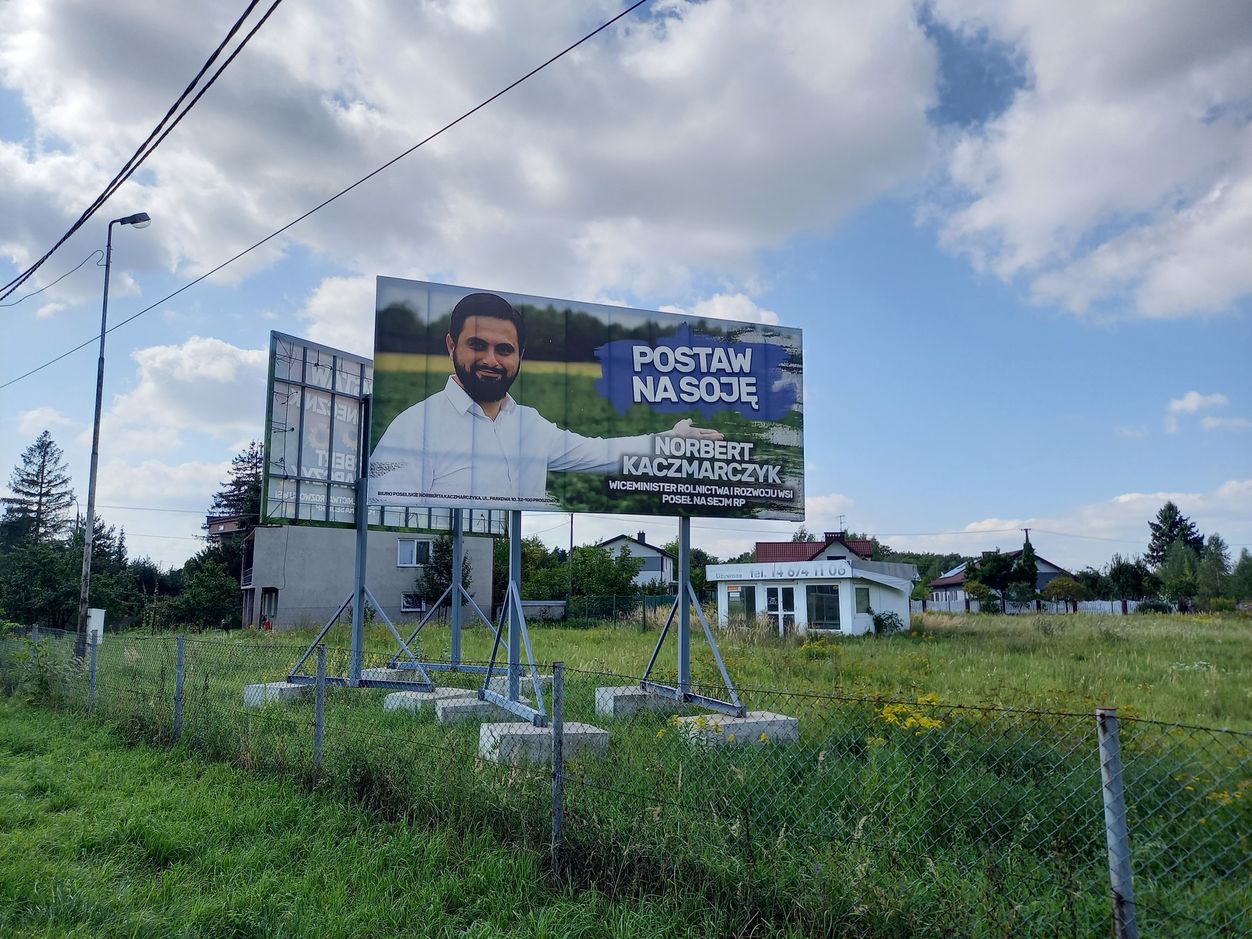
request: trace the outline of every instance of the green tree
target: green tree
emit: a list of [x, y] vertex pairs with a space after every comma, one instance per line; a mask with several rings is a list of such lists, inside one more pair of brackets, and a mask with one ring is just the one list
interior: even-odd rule
[[1155, 521], [1148, 522], [1151, 534], [1148, 550], [1145, 556], [1149, 564], [1158, 569], [1165, 561], [1168, 551], [1175, 542], [1181, 541], [1193, 550], [1197, 557], [1204, 551], [1204, 538], [1190, 519], [1182, 515], [1177, 505], [1168, 500], [1158, 512]]
[[1089, 566], [1077, 572], [1075, 579], [1082, 586], [1087, 597], [1094, 599], [1113, 599], [1111, 582], [1105, 574], [1093, 567]]
[[1212, 533], [1206, 541], [1204, 551], [1198, 565], [1196, 574], [1197, 596], [1202, 603], [1206, 603], [1225, 594], [1231, 571], [1229, 551], [1225, 541], [1218, 533]]
[[1198, 590], [1197, 578], [1199, 559], [1194, 549], [1181, 538], [1170, 546], [1157, 572], [1162, 584], [1165, 597], [1183, 611], [1188, 609]]
[[[440, 534], [432, 544], [429, 560], [417, 577], [415, 583], [415, 591], [423, 598], [432, 602], [438, 600], [452, 583], [453, 571], [453, 546], [450, 534]], [[463, 557], [462, 570], [462, 586], [468, 590], [471, 584], [472, 571], [470, 559], [467, 554]]]
[[815, 542], [818, 540], [816, 535], [808, 530], [803, 524], [791, 537], [791, 542]]
[[237, 531], [219, 536], [208, 550], [208, 555], [234, 576], [238, 585], [242, 576], [244, 543], [247, 537], [259, 523], [264, 449], [260, 441], [252, 440], [247, 447], [233, 458], [228, 478], [222, 482], [219, 489], [213, 496], [208, 515], [244, 519], [242, 527]]
[[1038, 574], [1037, 557], [1028, 537], [1024, 542], [1022, 550], [1014, 564], [1013, 573], [1014, 582], [1024, 585], [1030, 591], [1036, 591], [1038, 580]]
[[623, 547], [615, 557], [605, 548], [593, 545], [575, 547], [573, 557], [573, 594], [577, 596], [623, 596], [636, 595], [639, 591], [633, 580], [642, 568], [643, 559], [634, 557]]
[[177, 629], [190, 628], [198, 632], [207, 629], [229, 629], [240, 621], [240, 594], [238, 581], [228, 573], [217, 558], [202, 553], [184, 564], [184, 590], [164, 604], [163, 617], [165, 627]]
[[1160, 593], [1160, 582], [1149, 569], [1147, 563], [1140, 557], [1129, 559], [1115, 552], [1107, 566], [1105, 574], [1109, 584], [1111, 599], [1126, 600], [1140, 600], [1156, 596]]
[[1044, 597], [1051, 602], [1057, 603], [1062, 602], [1069, 604], [1075, 604], [1087, 598], [1087, 592], [1084, 586], [1072, 577], [1058, 576], [1047, 583], [1043, 590]]
[[69, 527], [67, 512], [74, 500], [61, 449], [56, 445], [48, 431], [44, 430], [34, 442], [23, 451], [10, 477], [9, 487], [13, 495], [0, 499], [4, 511], [0, 519], [0, 543], [10, 547], [24, 540], [44, 541], [65, 535]]
[[49, 540], [37, 541], [32, 539], [0, 552], [0, 595], [8, 616], [25, 624], [37, 624], [54, 629], [73, 628], [76, 620], [82, 552], [81, 537], [72, 541]]
[[1228, 589], [1228, 594], [1241, 602], [1252, 600], [1252, 553], [1245, 547], [1241, 551], [1238, 559], [1233, 568]]
[[[1017, 582], [1017, 572], [1013, 556], [996, 551], [984, 553], [980, 560], [966, 567], [966, 583], [979, 583], [995, 593], [998, 597], [1002, 608], [1008, 591], [1011, 585]], [[969, 594], [968, 585], [965, 592]]]
[[[570, 571], [567, 552], [549, 549], [538, 536], [530, 536], [521, 542], [522, 593], [523, 599], [538, 599], [553, 600], [567, 597], [570, 592]], [[508, 554], [506, 541], [504, 550], [497, 556], [497, 566], [504, 568], [503, 584], [507, 585], [507, 572]]]

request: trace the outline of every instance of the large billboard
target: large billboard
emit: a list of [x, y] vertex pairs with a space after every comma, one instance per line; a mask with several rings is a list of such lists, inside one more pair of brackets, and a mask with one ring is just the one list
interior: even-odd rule
[[803, 520], [803, 413], [801, 333], [798, 329], [380, 277], [377, 292], [369, 504]]

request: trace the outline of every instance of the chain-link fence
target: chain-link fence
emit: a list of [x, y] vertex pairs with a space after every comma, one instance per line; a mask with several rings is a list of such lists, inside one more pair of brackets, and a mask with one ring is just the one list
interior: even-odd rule
[[[76, 660], [73, 633], [0, 639], [0, 688], [33, 701], [91, 712], [129, 737], [178, 743], [253, 769], [288, 774], [417, 825], [487, 826], [508, 841], [551, 856], [559, 877], [612, 894], [694, 893], [741, 914], [745, 934], [760, 926], [808, 934], [1086, 936], [1110, 933], [1116, 916], [1123, 935], [1246, 936], [1252, 916], [1252, 734], [1097, 715], [950, 705], [926, 697], [904, 700], [739, 689], [748, 717], [739, 719], [641, 690], [638, 676], [560, 668], [542, 694], [550, 725], [532, 736], [503, 763], [485, 743], [484, 722], [517, 721], [475, 698], [482, 673], [436, 671], [437, 695], [336, 684], [352, 667], [348, 649], [326, 648], [320, 685], [317, 656], [309, 657], [287, 702], [244, 687], [285, 680], [304, 649], [272, 638], [213, 639], [112, 636]], [[396, 677], [386, 655], [365, 654], [366, 675]], [[692, 687], [695, 692], [724, 698], [724, 688]]]

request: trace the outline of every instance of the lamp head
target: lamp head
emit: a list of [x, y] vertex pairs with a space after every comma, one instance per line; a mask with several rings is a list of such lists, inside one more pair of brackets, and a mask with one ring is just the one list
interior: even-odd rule
[[147, 213], [141, 212], [117, 220], [119, 224], [126, 225], [132, 225], [137, 228], [147, 228], [151, 223], [151, 218]]

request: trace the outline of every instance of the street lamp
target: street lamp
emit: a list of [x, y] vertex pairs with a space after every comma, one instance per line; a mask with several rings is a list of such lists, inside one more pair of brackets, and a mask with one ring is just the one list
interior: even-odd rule
[[80, 659], [85, 655], [94, 528], [95, 495], [104, 372], [104, 353], [107, 328], [107, 311], [111, 257], [111, 243], [113, 225], [131, 225], [137, 228], [144, 228], [151, 224], [151, 217], [146, 213], [141, 212], [111, 221], [107, 230], [103, 298], [95, 397], [93, 429], [84, 535], [84, 543], [77, 627], [76, 655]]

